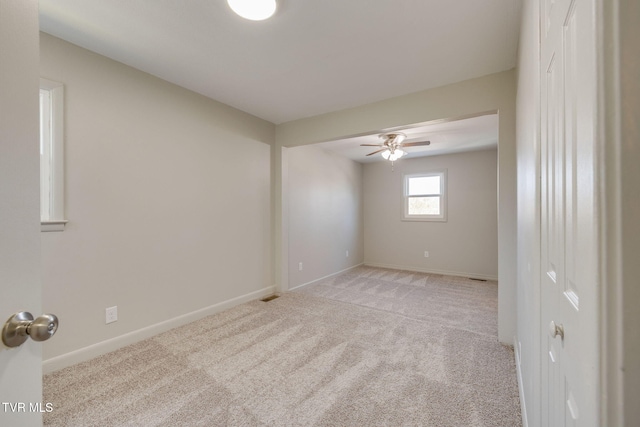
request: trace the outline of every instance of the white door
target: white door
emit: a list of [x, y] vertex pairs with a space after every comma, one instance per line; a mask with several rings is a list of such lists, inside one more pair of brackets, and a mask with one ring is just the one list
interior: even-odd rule
[[[38, 105], [39, 76], [38, 27], [38, 2], [34, 0], [0, 0], [0, 328], [10, 316], [19, 311], [28, 311], [38, 317], [41, 313], [39, 202]], [[0, 342], [0, 426], [37, 426], [42, 424], [41, 403], [42, 371], [41, 343], [29, 340], [21, 346], [9, 349]]]
[[598, 279], [595, 195], [596, 98], [595, 21], [594, 0], [541, 0], [540, 28], [541, 44], [541, 252], [542, 389], [542, 426], [597, 426], [599, 413], [598, 380], [598, 332], [597, 291]]

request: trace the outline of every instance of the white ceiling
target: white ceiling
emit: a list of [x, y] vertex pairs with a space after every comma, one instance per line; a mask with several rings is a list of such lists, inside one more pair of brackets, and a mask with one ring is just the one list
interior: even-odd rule
[[278, 10], [271, 20], [257, 22], [244, 20], [232, 13], [225, 0], [40, 0], [41, 30], [277, 124], [297, 119], [357, 106], [401, 95], [510, 69], [515, 66], [521, 0], [278, 0]]
[[[403, 149], [408, 153], [401, 159], [454, 153], [468, 151], [488, 149], [497, 147], [498, 141], [498, 114], [489, 114], [479, 116], [454, 120], [443, 120], [404, 127], [400, 130], [407, 135], [405, 143], [428, 140], [432, 143], [427, 146], [407, 147]], [[379, 144], [383, 141], [377, 132], [376, 134], [364, 135], [322, 143], [315, 145], [322, 148], [361, 163], [369, 163], [383, 160], [380, 154], [367, 156], [370, 152], [377, 151], [377, 147], [363, 147], [359, 144]], [[385, 131], [395, 131], [398, 129], [390, 129]]]

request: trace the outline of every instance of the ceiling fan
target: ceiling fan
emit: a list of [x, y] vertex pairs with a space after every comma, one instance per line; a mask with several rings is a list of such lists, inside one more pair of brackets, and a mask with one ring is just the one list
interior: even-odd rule
[[430, 141], [421, 141], [405, 143], [403, 142], [406, 138], [405, 134], [401, 132], [392, 132], [381, 134], [378, 136], [385, 141], [380, 144], [360, 144], [363, 146], [382, 147], [381, 148], [366, 155], [369, 156], [380, 153], [385, 160], [395, 161], [407, 153], [401, 148], [416, 146], [423, 146], [430, 145]]

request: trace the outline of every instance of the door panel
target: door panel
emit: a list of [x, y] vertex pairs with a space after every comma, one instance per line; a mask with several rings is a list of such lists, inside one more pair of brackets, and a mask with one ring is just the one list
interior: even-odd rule
[[541, 4], [541, 254], [543, 270], [541, 276], [541, 311], [542, 331], [547, 331], [551, 322], [562, 326], [565, 335], [553, 337], [548, 333], [541, 337], [542, 350], [549, 355], [542, 358], [542, 392], [547, 398], [542, 399], [543, 420], [547, 421], [549, 426], [594, 426], [598, 424], [597, 367], [597, 281], [596, 234], [594, 170], [595, 125], [596, 121], [595, 96], [596, 90], [594, 8], [594, 0], [545, 0]]
[[[41, 314], [40, 253], [38, 118], [39, 55], [38, 46], [38, 2], [33, 0], [0, 1], [0, 282], [0, 321], [2, 325], [14, 313], [22, 310]], [[0, 426], [37, 426], [42, 424], [42, 396], [41, 392], [42, 376], [41, 343], [29, 340], [21, 346], [9, 349], [0, 343]]]

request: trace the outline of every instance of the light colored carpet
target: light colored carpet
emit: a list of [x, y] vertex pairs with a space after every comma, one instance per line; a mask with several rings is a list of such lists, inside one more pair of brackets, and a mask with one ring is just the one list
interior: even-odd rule
[[497, 338], [497, 281], [479, 281], [461, 277], [362, 266], [353, 269], [338, 276], [332, 277], [298, 289], [297, 292], [392, 312], [416, 319], [422, 320], [493, 336]]
[[[496, 341], [495, 326], [496, 283], [466, 282], [456, 279], [424, 275], [419, 281], [414, 274], [363, 267], [336, 278], [286, 294], [269, 302], [253, 301], [78, 365], [44, 376], [44, 401], [53, 403], [54, 411], [43, 415], [45, 426], [460, 426], [521, 426], [513, 352]], [[420, 305], [437, 307], [437, 312], [421, 312]], [[347, 290], [357, 303], [345, 303]], [[452, 302], [450, 311], [443, 307], [445, 301]]]

